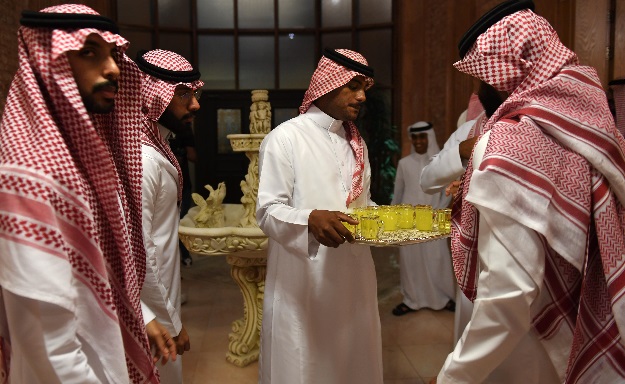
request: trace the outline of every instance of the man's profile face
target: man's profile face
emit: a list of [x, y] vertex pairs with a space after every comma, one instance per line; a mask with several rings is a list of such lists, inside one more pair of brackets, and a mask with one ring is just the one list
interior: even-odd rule
[[174, 95], [168, 106], [159, 119], [159, 123], [175, 133], [178, 133], [183, 127], [190, 127], [195, 117], [196, 113], [200, 108], [199, 101], [196, 97], [196, 95], [192, 89], [183, 85], [178, 85], [174, 91]]
[[346, 84], [322, 96], [315, 100], [315, 105], [324, 112], [335, 119], [343, 121], [354, 121], [358, 116], [361, 106], [366, 100], [365, 91], [367, 84], [363, 76], [358, 75], [353, 78]]
[[419, 132], [421, 133], [417, 133], [411, 134], [411, 139], [413, 147], [416, 153], [421, 154], [425, 154], [427, 151], [429, 142], [428, 139], [428, 134], [425, 132]]
[[108, 43], [97, 34], [92, 34], [87, 37], [84, 45], [81, 49], [67, 52], [68, 60], [81, 97], [88, 112], [93, 113], [108, 113], [112, 111], [114, 107], [115, 98], [118, 91], [118, 81], [120, 74], [120, 70], [117, 64], [117, 57], [118, 53], [115, 43]]

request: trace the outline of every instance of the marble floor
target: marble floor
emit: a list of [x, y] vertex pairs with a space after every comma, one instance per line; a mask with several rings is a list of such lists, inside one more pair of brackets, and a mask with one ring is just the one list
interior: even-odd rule
[[[258, 362], [243, 368], [237, 367], [227, 362], [225, 356], [228, 346], [228, 335], [233, 321], [243, 316], [243, 307], [241, 295], [237, 286], [231, 278], [225, 257], [221, 256], [195, 256], [192, 268], [182, 268], [183, 290], [187, 292], [188, 300], [183, 306], [183, 322], [190, 336], [191, 350], [184, 355], [183, 372], [185, 384], [256, 384], [258, 379]], [[401, 301], [396, 248], [372, 248], [378, 280], [378, 293], [382, 332], [384, 377], [384, 384], [415, 384], [426, 383], [437, 374], [452, 346], [454, 316], [452, 312], [423, 310], [397, 318], [391, 314], [392, 308]]]

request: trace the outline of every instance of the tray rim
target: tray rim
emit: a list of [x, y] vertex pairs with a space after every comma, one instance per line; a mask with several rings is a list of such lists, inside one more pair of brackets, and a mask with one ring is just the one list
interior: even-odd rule
[[451, 233], [431, 232], [420, 232], [426, 234], [433, 234], [428, 236], [420, 237], [409, 238], [405, 240], [388, 240], [382, 239], [372, 240], [368, 240], [360, 238], [355, 239], [357, 244], [367, 245], [379, 247], [387, 247], [392, 246], [392, 247], [408, 245], [418, 244], [433, 241], [449, 238]]

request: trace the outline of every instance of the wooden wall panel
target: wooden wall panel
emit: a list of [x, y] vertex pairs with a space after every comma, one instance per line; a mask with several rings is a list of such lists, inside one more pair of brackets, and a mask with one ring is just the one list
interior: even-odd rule
[[[397, 52], [399, 65], [397, 79], [399, 83], [396, 98], [399, 102], [398, 125], [401, 129], [403, 156], [410, 152], [410, 146], [406, 138], [405, 127], [418, 120], [431, 120], [435, 126], [438, 141], [441, 145], [456, 128], [458, 115], [466, 108], [473, 85], [471, 78], [455, 70], [452, 65], [458, 58], [457, 44], [463, 33], [484, 13], [504, 0], [481, 0], [463, 1], [461, 6], [455, 0], [395, 0], [398, 16]], [[536, 12], [546, 18], [552, 25], [565, 45], [577, 52], [581, 63], [595, 67], [605, 87], [612, 75], [625, 76], [625, 0], [535, 0]], [[610, 41], [610, 26], [607, 11], [615, 4], [616, 8], [614, 42]], [[614, 50], [614, 58], [611, 63], [606, 56], [607, 47], [611, 44]]]
[[552, 0], [534, 0], [536, 8], [536, 13], [546, 18], [555, 29], [561, 41], [570, 49], [574, 48], [573, 44], [575, 31], [575, 0], [560, 0], [556, 1]]
[[625, 0], [616, 0], [615, 8], [614, 27], [613, 65], [613, 72], [610, 77], [610, 79], [621, 78], [625, 78]]
[[453, 63], [459, 60], [458, 44], [461, 38], [468, 28], [475, 22], [478, 17], [478, 6], [481, 6], [481, 1], [468, 2], [466, 5], [461, 7], [457, 5], [457, 1], [452, 1], [452, 20], [450, 20], [451, 44], [447, 48], [449, 51], [449, 57], [447, 89], [447, 121], [443, 129], [437, 131], [437, 135], [441, 148], [445, 141], [456, 129], [459, 115], [467, 108], [469, 99], [471, 94], [474, 90], [474, 81], [472, 77], [458, 71], [453, 67]]
[[[437, 137], [444, 143], [441, 132], [446, 130], [451, 114], [448, 107], [448, 85], [453, 68], [451, 65], [454, 59], [449, 55], [453, 52], [448, 48], [453, 46], [454, 42], [450, 31], [451, 9], [449, 5], [454, 0], [440, 0], [438, 1], [427, 1], [426, 13], [431, 16], [425, 19], [426, 48], [428, 53], [424, 58], [427, 62], [429, 69], [423, 86], [427, 93], [422, 94], [419, 101], [425, 108], [424, 114], [417, 119], [420, 120], [429, 121], [433, 123]], [[431, 17], [436, 14], [439, 17]]]
[[458, 60], [457, 44], [462, 34], [474, 21], [473, 6], [457, 7], [457, 1], [449, 0], [430, 1], [424, 0], [397, 0], [396, 5], [399, 10], [399, 23], [402, 32], [398, 46], [400, 51], [400, 87], [399, 98], [401, 104], [400, 123], [403, 156], [410, 153], [410, 144], [407, 138], [406, 127], [419, 120], [431, 121], [434, 125], [438, 141], [441, 146], [455, 129], [458, 116], [466, 107], [472, 88], [470, 77], [460, 73], [453, 68], [453, 63]]
[[592, 66], [597, 70], [600, 79], [605, 88], [609, 79], [607, 51], [610, 44], [609, 39], [610, 34], [609, 19], [610, 0], [595, 0], [591, 1], [583, 0], [577, 0], [575, 6], [575, 24], [574, 45], [573, 49], [577, 54], [581, 64]]
[[397, 46], [400, 53], [399, 58], [400, 65], [398, 78], [398, 95], [396, 99], [401, 106], [397, 125], [402, 137], [402, 153], [409, 152], [409, 146], [403, 138], [406, 127], [424, 114], [424, 106], [418, 102], [422, 99], [422, 93], [417, 88], [422, 85], [427, 74], [427, 63], [423, 60], [427, 55], [426, 49], [423, 18], [425, 6], [425, 2], [420, 0], [415, 1], [399, 0], [395, 4], [398, 14], [399, 29]]

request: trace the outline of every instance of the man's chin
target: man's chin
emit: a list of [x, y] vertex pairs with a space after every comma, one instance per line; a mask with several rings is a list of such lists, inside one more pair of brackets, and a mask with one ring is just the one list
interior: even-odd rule
[[110, 104], [96, 104], [92, 106], [87, 108], [88, 111], [94, 114], [107, 114], [112, 112], [116, 104], [112, 103], [108, 103]]
[[115, 104], [115, 99], [106, 99], [90, 97], [91, 98], [83, 98], [84, 105], [88, 112], [94, 114], [107, 114], [113, 111]]

